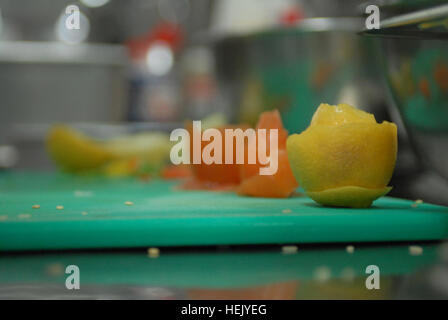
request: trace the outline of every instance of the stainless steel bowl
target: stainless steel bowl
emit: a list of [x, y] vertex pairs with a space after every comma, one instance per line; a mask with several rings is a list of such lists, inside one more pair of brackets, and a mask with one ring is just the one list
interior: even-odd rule
[[379, 41], [381, 58], [381, 64], [393, 101], [392, 106], [397, 108], [409, 135], [414, 143], [416, 150], [429, 169], [434, 170], [448, 180], [448, 5], [445, 5], [391, 18], [381, 23], [382, 29], [370, 33], [381, 37]]
[[384, 67], [387, 82], [392, 94], [393, 99], [409, 134], [416, 147], [417, 151], [428, 167], [435, 170], [448, 180], [448, 41], [431, 40], [385, 39], [381, 41], [384, 48]]
[[408, 192], [416, 197], [432, 202], [448, 205], [448, 54], [448, 4], [392, 17], [381, 22], [381, 28], [377, 30], [367, 30], [363, 33], [375, 36], [378, 45], [379, 61], [378, 69], [382, 69], [391, 99], [390, 106], [393, 112], [404, 125], [416, 153], [423, 164], [424, 172], [419, 176], [414, 177], [408, 181]]
[[300, 132], [307, 127], [316, 108], [323, 102], [334, 104], [342, 102], [352, 104], [374, 113], [379, 119], [383, 118], [384, 97], [379, 79], [381, 75], [376, 73], [375, 66], [371, 63], [373, 50], [371, 41], [356, 34], [364, 24], [364, 19], [348, 18], [313, 18], [304, 20], [294, 27], [260, 30], [248, 34], [230, 35], [214, 35], [218, 79], [234, 110], [233, 116], [238, 120], [253, 123], [261, 111], [277, 108], [282, 114], [285, 126], [291, 132]]

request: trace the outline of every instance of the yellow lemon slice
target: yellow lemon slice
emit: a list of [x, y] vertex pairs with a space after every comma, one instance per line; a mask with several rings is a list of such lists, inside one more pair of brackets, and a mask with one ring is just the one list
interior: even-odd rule
[[47, 150], [55, 162], [63, 169], [69, 171], [76, 171], [94, 169], [104, 164], [114, 158], [114, 154], [106, 148], [102, 147], [101, 144], [93, 140], [81, 133], [65, 125], [56, 125], [49, 130], [46, 141]]
[[46, 142], [48, 151], [55, 162], [63, 169], [69, 171], [85, 171], [99, 168], [107, 164], [111, 164], [111, 168], [121, 168], [117, 171], [123, 172], [122, 168], [136, 159], [141, 159], [146, 163], [155, 166], [164, 162], [169, 158], [169, 153], [172, 145], [167, 134], [156, 132], [148, 132], [125, 136], [105, 141], [99, 141], [92, 139], [78, 131], [67, 126], [61, 125], [55, 125], [48, 133]]

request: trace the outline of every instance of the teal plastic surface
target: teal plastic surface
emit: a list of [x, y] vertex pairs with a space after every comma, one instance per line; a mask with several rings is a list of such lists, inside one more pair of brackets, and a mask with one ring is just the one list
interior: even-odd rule
[[64, 284], [67, 276], [64, 271], [67, 265], [77, 265], [82, 271], [82, 285], [102, 284], [106, 285], [121, 284], [176, 287], [187, 288], [193, 287], [212, 288], [240, 288], [292, 281], [314, 280], [316, 271], [323, 266], [331, 272], [331, 279], [344, 278], [344, 271], [351, 270], [352, 276], [362, 278], [361, 290], [365, 291], [364, 282], [367, 276], [365, 272], [366, 266], [373, 264], [381, 267], [381, 277], [408, 274], [437, 262], [437, 249], [435, 245], [421, 245], [422, 255], [409, 255], [409, 245], [373, 246], [356, 246], [354, 253], [347, 253], [344, 245], [329, 248], [301, 246], [296, 254], [283, 254], [279, 248], [254, 251], [215, 251], [211, 250], [196, 252], [190, 249], [186, 251], [161, 250], [159, 258], [154, 259], [148, 257], [145, 251], [132, 252], [70, 253], [53, 253], [34, 255], [0, 255], [0, 285], [24, 283], [43, 283]]
[[[376, 201], [370, 209], [331, 208], [319, 206], [307, 197], [294, 197], [286, 199], [273, 199], [240, 197], [232, 193], [203, 192], [175, 190], [176, 183], [154, 180], [147, 183], [132, 179], [120, 180], [101, 179], [93, 177], [80, 177], [58, 174], [26, 173], [7, 173], [0, 175], [0, 250], [31, 250], [167, 246], [308, 243], [394, 241], [419, 240], [436, 240], [448, 237], [448, 208], [424, 203], [413, 208], [411, 201], [384, 197]], [[37, 210], [31, 207], [36, 204], [41, 205]], [[133, 205], [125, 205], [129, 200]], [[62, 211], [56, 208], [63, 205]]]

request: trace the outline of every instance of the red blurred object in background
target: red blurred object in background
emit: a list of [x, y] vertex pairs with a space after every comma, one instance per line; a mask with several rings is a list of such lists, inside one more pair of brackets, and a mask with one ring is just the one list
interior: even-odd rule
[[281, 24], [287, 26], [291, 26], [296, 24], [305, 17], [302, 10], [298, 7], [292, 7], [287, 10], [281, 15], [280, 20]]
[[133, 60], [140, 60], [144, 58], [149, 49], [151, 45], [158, 42], [162, 42], [168, 45], [173, 51], [173, 52], [177, 52], [183, 45], [184, 37], [182, 30], [178, 25], [172, 23], [166, 22], [161, 22], [151, 29], [146, 33], [142, 35], [128, 40], [125, 44], [129, 51], [130, 55]]

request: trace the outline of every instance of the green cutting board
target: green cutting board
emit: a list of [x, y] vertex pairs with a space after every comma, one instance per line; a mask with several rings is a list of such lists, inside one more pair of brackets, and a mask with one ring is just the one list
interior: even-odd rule
[[[273, 199], [240, 197], [232, 193], [185, 191], [175, 190], [176, 183], [155, 180], [144, 182], [133, 179], [118, 180], [93, 177], [84, 177], [56, 174], [32, 173], [2, 173], [0, 177], [0, 250], [80, 249], [85, 248], [104, 248], [166, 246], [306, 243], [427, 240], [448, 239], [448, 208], [429, 204], [420, 204], [414, 208], [411, 201], [384, 197], [376, 201], [370, 209], [331, 208], [319, 206], [308, 198], [298, 196], [285, 199]], [[36, 204], [41, 205], [37, 210], [31, 207]], [[64, 206], [61, 211], [56, 206]]]

